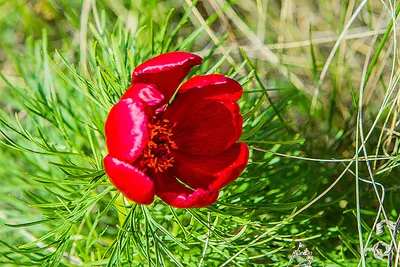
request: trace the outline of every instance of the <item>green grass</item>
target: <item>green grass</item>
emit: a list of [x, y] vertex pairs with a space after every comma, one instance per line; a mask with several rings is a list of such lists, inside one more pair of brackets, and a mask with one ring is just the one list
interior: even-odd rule
[[[399, 266], [400, 193], [399, 170], [399, 112], [398, 21], [393, 23], [400, 10], [400, 5], [391, 1], [263, 1], [228, 1], [220, 0], [194, 1], [0, 1], [0, 6], [9, 16], [0, 15], [0, 32], [2, 43], [0, 51], [0, 243], [0, 266], [321, 266]], [[102, 159], [106, 154], [103, 127], [108, 111], [130, 84], [131, 69], [154, 55], [179, 50], [194, 52], [204, 57], [204, 63], [190, 74], [221, 73], [236, 79], [243, 85], [244, 94], [239, 103], [245, 120], [241, 139], [251, 147], [248, 167], [235, 182], [225, 188], [217, 203], [203, 209], [173, 209], [157, 199], [150, 207], [137, 205], [122, 198], [103, 173]]]

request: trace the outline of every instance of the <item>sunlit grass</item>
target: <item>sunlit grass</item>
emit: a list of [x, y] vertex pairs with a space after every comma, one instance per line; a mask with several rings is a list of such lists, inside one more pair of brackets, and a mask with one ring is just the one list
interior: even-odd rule
[[[0, 93], [1, 145], [0, 162], [1, 191], [0, 218], [0, 263], [5, 266], [41, 265], [46, 266], [266, 266], [398, 266], [400, 239], [398, 151], [399, 147], [399, 89], [398, 44], [400, 4], [392, 1], [246, 1], [207, 0], [203, 1], [133, 1], [129, 4], [118, 1], [0, 1], [0, 9], [8, 11], [9, 16], [0, 16], [0, 32], [3, 44], [0, 56], [1, 88]], [[249, 165], [241, 177], [224, 190], [218, 202], [208, 208], [187, 210], [173, 209], [158, 201], [146, 208], [124, 200], [104, 175], [102, 159], [106, 153], [103, 130], [106, 113], [129, 85], [132, 68], [154, 55], [174, 50], [187, 50], [201, 55], [205, 62], [195, 70], [196, 74], [221, 73], [236, 79], [243, 85], [245, 93], [239, 103], [245, 119], [242, 139], [251, 149]]]

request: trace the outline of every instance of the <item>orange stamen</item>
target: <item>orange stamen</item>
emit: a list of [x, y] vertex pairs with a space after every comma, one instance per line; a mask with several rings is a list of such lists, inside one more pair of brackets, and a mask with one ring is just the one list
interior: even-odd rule
[[169, 168], [173, 166], [174, 158], [171, 150], [179, 148], [170, 138], [173, 134], [172, 129], [175, 125], [170, 126], [170, 122], [166, 119], [154, 121], [157, 118], [153, 117], [153, 122], [149, 122], [147, 126], [149, 131], [149, 140], [141, 155], [139, 159], [140, 165], [146, 170], [150, 169], [156, 173], [163, 172]]

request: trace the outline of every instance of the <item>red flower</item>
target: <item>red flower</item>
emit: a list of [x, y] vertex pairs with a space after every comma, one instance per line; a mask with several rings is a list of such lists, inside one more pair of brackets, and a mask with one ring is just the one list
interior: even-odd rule
[[125, 93], [120, 100], [110, 111], [105, 126], [106, 141], [109, 153], [104, 160], [105, 170], [113, 184], [128, 198], [140, 204], [151, 204], [156, 195], [169, 205], [181, 208], [203, 207], [214, 203], [218, 199], [219, 190], [236, 179], [246, 166], [248, 159], [248, 146], [243, 143], [236, 143], [242, 132], [242, 117], [239, 113], [239, 107], [236, 102], [242, 95], [242, 86], [232, 79], [216, 74], [193, 77], [181, 85], [173, 102], [168, 104], [170, 99], [192, 67], [201, 63], [202, 59], [196, 55], [184, 52], [172, 52], [155, 57], [138, 66], [133, 72], [132, 85]]

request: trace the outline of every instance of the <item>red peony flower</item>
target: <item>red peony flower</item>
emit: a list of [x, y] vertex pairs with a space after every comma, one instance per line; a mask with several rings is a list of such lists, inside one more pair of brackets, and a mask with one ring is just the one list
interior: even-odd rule
[[[138, 66], [133, 72], [131, 85], [116, 105], [111, 109], [105, 124], [106, 141], [109, 153], [104, 160], [105, 170], [113, 184], [128, 198], [140, 204], [151, 204], [155, 195], [171, 206], [182, 208], [204, 207], [214, 203], [218, 199], [219, 190], [236, 179], [247, 165], [249, 153], [247, 145], [243, 143], [236, 143], [242, 132], [242, 117], [239, 113], [239, 107], [236, 102], [242, 95], [242, 86], [232, 79], [216, 74], [193, 77], [178, 87], [193, 66], [201, 64], [202, 60], [199, 56], [184, 52], [172, 52], [155, 57]], [[174, 101], [169, 105], [169, 101], [179, 87]]]

